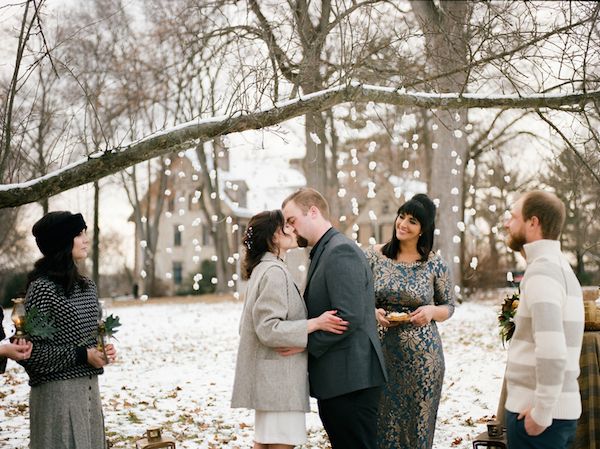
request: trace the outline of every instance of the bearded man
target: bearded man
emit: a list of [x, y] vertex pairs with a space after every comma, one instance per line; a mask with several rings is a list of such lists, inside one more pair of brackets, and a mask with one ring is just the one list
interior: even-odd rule
[[584, 327], [584, 313], [581, 287], [568, 261], [561, 251], [559, 237], [565, 221], [565, 206], [554, 194], [542, 191], [532, 191], [523, 195], [513, 206], [505, 226], [508, 235], [507, 244], [513, 250], [519, 252], [526, 258], [527, 266], [521, 285], [520, 302], [515, 318], [515, 330], [508, 353], [506, 377], [507, 384], [506, 415], [507, 434], [509, 447], [524, 449], [532, 448], [565, 449], [569, 448], [575, 436], [577, 421], [581, 413], [581, 402], [578, 383], [579, 363]]

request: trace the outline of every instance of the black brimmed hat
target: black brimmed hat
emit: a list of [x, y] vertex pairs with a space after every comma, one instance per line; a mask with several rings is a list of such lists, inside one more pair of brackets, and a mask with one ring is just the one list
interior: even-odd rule
[[67, 211], [57, 211], [48, 213], [35, 223], [32, 229], [32, 232], [36, 239], [37, 245], [44, 256], [48, 256], [66, 248], [72, 249], [73, 240], [83, 230], [88, 228], [81, 213], [73, 214]]

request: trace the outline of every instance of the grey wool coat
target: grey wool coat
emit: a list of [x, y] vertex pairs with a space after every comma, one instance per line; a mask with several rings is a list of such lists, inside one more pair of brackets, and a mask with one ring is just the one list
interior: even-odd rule
[[272, 253], [265, 253], [260, 262], [253, 270], [248, 282], [245, 301], [240, 323], [240, 338], [231, 405], [235, 408], [246, 408], [264, 411], [309, 411], [307, 351], [290, 356], [280, 356], [275, 349], [281, 347], [307, 347], [307, 311], [304, 301], [285, 264]]

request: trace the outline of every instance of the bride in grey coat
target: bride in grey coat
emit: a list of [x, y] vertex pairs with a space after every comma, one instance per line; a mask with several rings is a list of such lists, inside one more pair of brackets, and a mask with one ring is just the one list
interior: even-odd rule
[[289, 448], [306, 443], [305, 413], [309, 411], [309, 399], [306, 346], [309, 333], [319, 330], [340, 334], [346, 330], [348, 323], [335, 315], [337, 311], [327, 311], [318, 317], [308, 320], [306, 307], [301, 295], [281, 257], [287, 250], [298, 246], [293, 233], [285, 223], [280, 210], [262, 212], [251, 218], [244, 240], [246, 248], [243, 264], [243, 275], [248, 281], [245, 302], [240, 323], [240, 339], [232, 397], [232, 407], [255, 409], [255, 438], [254, 449]]

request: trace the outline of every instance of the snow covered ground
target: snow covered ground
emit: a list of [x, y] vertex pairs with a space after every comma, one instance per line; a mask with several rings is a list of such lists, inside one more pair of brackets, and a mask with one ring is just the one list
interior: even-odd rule
[[[147, 427], [158, 426], [176, 439], [178, 448], [210, 449], [251, 447], [253, 418], [250, 411], [229, 408], [238, 338], [237, 331], [242, 304], [238, 302], [192, 303], [174, 301], [165, 304], [143, 303], [132, 306], [111, 306], [107, 312], [119, 315], [123, 324], [116, 343], [120, 357], [118, 362], [108, 367], [100, 380], [107, 433], [115, 448], [134, 448], [136, 440], [142, 437]], [[484, 422], [495, 413], [500, 390], [506, 356], [499, 339], [496, 320], [500, 300], [492, 302], [465, 303], [457, 307], [454, 318], [440, 325], [446, 357], [446, 374], [434, 445], [438, 449], [472, 447], [471, 439], [486, 428]], [[19, 366], [9, 360], [6, 374], [0, 376], [0, 447], [7, 449], [26, 449], [28, 440], [27, 377]], [[308, 416], [309, 442], [304, 448], [329, 448], [316, 411], [316, 403], [312, 402], [312, 411]]]

